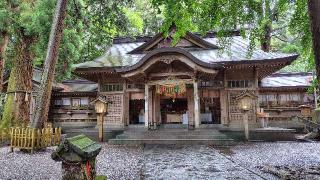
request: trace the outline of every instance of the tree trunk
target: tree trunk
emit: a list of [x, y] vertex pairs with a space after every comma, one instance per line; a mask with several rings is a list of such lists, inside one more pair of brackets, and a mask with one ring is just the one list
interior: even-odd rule
[[308, 7], [310, 20], [311, 28], [313, 43], [313, 52], [315, 57], [316, 73], [318, 84], [320, 81], [320, 1], [318, 0], [308, 0]]
[[273, 19], [271, 15], [272, 14], [270, 6], [270, 2], [265, 0], [263, 0], [262, 3], [262, 13], [263, 19], [267, 19], [268, 21], [265, 25], [264, 23], [263, 32], [263, 33], [260, 38], [261, 44], [261, 49], [266, 52], [269, 52], [271, 48], [271, 39], [272, 25]]
[[8, 43], [9, 37], [8, 33], [5, 31], [1, 32], [0, 33], [0, 92], [4, 91], [3, 90], [3, 78], [5, 67], [5, 54]]
[[16, 55], [10, 75], [7, 92], [7, 97], [5, 105], [2, 119], [0, 127], [1, 128], [12, 126], [26, 126], [30, 121], [30, 106], [32, 87], [33, 63], [32, 64], [33, 59], [32, 46], [35, 42], [35, 37], [26, 36], [21, 33], [15, 48]]
[[264, 29], [264, 33], [261, 38], [261, 49], [266, 52], [269, 52], [271, 48], [271, 37], [272, 27], [272, 23], [267, 23], [269, 24], [265, 25]]
[[66, 15], [67, 0], [58, 0], [56, 7], [55, 15], [53, 20], [48, 47], [47, 53], [45, 61], [44, 68], [42, 75], [41, 82], [37, 98], [36, 99], [36, 107], [34, 115], [31, 126], [37, 128], [42, 127], [47, 120], [50, 103], [51, 96], [52, 86], [54, 79], [55, 67], [57, 60], [59, 47], [63, 32], [63, 25], [64, 19]]

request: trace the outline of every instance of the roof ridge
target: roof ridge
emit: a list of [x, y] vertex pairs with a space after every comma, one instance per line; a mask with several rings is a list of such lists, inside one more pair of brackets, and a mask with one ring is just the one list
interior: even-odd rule
[[[113, 44], [131, 43], [145, 42], [150, 40], [151, 39], [156, 35], [158, 34], [159, 33], [152, 35], [153, 34], [147, 35], [129, 36], [124, 36], [114, 37], [113, 40]], [[218, 32], [216, 31], [209, 31], [203, 36], [202, 37], [202, 33], [198, 32], [189, 32], [196, 36], [203, 38], [212, 38], [217, 37]], [[226, 31], [225, 36], [227, 37], [240, 36], [240, 30], [229, 30], [231, 31]]]
[[274, 73], [268, 77], [276, 77], [291, 76], [298, 75], [302, 76], [313, 75], [313, 73], [311, 72], [278, 72]]

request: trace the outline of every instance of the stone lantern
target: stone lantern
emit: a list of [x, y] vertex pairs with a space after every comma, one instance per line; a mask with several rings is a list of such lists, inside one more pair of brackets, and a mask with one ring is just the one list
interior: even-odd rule
[[104, 117], [108, 110], [108, 104], [112, 102], [105, 101], [107, 100], [103, 99], [105, 98], [99, 97], [90, 103], [94, 104], [96, 113], [97, 113], [97, 123], [99, 131], [99, 141], [102, 142], [103, 142], [103, 129]]
[[246, 140], [249, 140], [249, 134], [248, 117], [248, 111], [252, 110], [253, 106], [254, 103], [257, 98], [257, 96], [247, 90], [246, 91], [237, 96], [236, 99], [238, 107], [243, 113], [243, 123], [244, 127], [245, 135]]
[[82, 135], [75, 136], [70, 138], [66, 138], [64, 142], [58, 146], [55, 152], [51, 154], [52, 159], [56, 161], [62, 161], [62, 179], [65, 180], [75, 179], [90, 180], [95, 179], [96, 175], [96, 157], [102, 149], [101, 145], [93, 141], [86, 136], [82, 134]]

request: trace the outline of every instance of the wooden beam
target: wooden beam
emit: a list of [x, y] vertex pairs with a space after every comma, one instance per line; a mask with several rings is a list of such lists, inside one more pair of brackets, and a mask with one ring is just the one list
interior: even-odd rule
[[188, 72], [174, 72], [170, 73], [153, 73], [149, 74], [149, 77], [161, 77], [176, 76], [189, 76], [191, 77], [195, 74]]

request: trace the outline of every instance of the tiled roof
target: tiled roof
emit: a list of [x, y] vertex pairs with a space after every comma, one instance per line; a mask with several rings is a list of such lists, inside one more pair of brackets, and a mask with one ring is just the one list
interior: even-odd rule
[[313, 77], [312, 73], [276, 73], [272, 75], [261, 80], [261, 82], [260, 87], [265, 88], [285, 87], [309, 87], [313, 78]]
[[65, 88], [64, 89], [62, 92], [93, 92], [98, 90], [98, 84], [87, 80], [70, 80], [66, 81], [63, 81], [62, 83]]
[[[248, 58], [249, 41], [245, 39], [240, 36], [234, 36], [225, 38], [230, 42], [230, 46], [223, 51], [220, 49], [210, 49], [206, 50], [192, 49], [184, 49], [200, 60], [206, 63], [215, 63], [236, 61], [247, 60], [267, 60], [279, 58], [283, 58], [291, 56], [295, 54], [274, 53], [268, 53], [258, 49], [256, 49], [252, 52], [252, 56]], [[143, 58], [146, 54], [126, 54], [129, 52], [143, 44], [143, 42], [134, 42], [130, 43], [124, 43], [114, 44], [108, 49], [104, 55], [94, 60], [75, 65], [76, 68], [104, 67], [112, 67], [127, 66], [131, 66], [139, 62], [139, 60]], [[218, 38], [204, 38], [204, 40], [213, 44], [219, 46]]]

